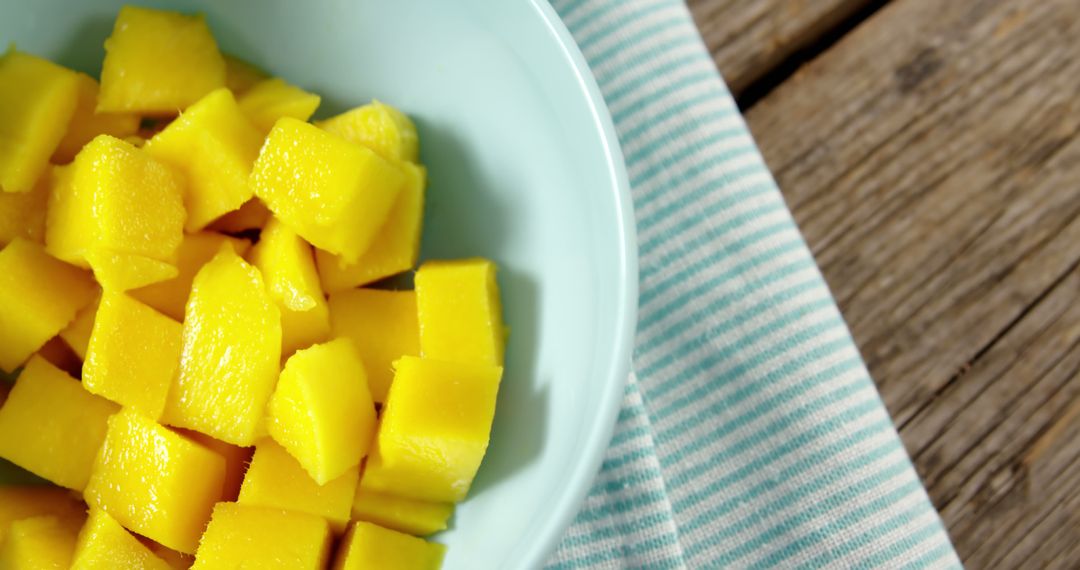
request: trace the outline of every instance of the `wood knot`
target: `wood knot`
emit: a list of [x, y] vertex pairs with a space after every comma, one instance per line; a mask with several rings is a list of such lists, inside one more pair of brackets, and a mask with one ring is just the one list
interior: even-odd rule
[[943, 62], [935, 48], [928, 47], [917, 53], [914, 58], [899, 67], [895, 73], [899, 91], [905, 94], [912, 91], [942, 67]]

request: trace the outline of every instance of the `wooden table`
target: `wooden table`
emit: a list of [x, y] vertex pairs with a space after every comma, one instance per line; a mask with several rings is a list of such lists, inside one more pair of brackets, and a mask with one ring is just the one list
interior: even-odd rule
[[968, 568], [1080, 568], [1080, 0], [690, 0], [691, 9], [721, 72], [728, 81], [840, 305], [906, 445]]

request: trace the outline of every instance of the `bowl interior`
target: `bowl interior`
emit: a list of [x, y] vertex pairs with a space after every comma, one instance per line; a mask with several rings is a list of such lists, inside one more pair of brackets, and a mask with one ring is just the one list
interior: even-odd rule
[[[221, 48], [324, 97], [318, 116], [327, 116], [378, 97], [413, 116], [421, 136], [421, 158], [430, 170], [423, 258], [486, 256], [499, 262], [506, 319], [512, 331], [490, 451], [468, 500], [459, 507], [451, 529], [437, 538], [450, 546], [445, 569], [538, 567], [571, 519], [596, 470], [612, 426], [628, 365], [636, 299], [636, 267], [627, 191], [619, 151], [603, 105], [578, 53], [545, 0], [507, 2], [412, 0], [390, 2], [329, 0], [312, 2], [240, 0], [218, 2], [136, 1], [145, 5], [206, 13]], [[0, 41], [96, 75], [103, 55], [102, 45], [122, 0], [41, 0], [0, 5]]]

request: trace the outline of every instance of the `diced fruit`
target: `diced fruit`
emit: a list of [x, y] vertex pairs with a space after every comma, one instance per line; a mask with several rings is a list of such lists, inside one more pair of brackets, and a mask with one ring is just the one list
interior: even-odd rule
[[143, 570], [171, 570], [170, 566], [102, 510], [93, 509], [78, 536], [71, 567], [74, 570], [95, 570], [118, 569]]
[[77, 312], [92, 301], [97, 290], [90, 276], [83, 271], [50, 257], [40, 245], [17, 238], [0, 251], [0, 370], [13, 371], [51, 338], [61, 331], [74, 319]]
[[418, 161], [418, 138], [415, 126], [407, 116], [395, 108], [377, 101], [356, 108], [326, 120], [317, 122], [316, 126], [352, 142], [369, 148], [385, 158], [413, 162]]
[[250, 447], [242, 447], [223, 442], [196, 431], [177, 428], [176, 431], [222, 456], [225, 460], [225, 477], [221, 501], [235, 501], [239, 494], [248, 466], [252, 459], [254, 448]]
[[426, 171], [423, 167], [410, 163], [398, 163], [406, 176], [406, 180], [394, 205], [368, 250], [354, 263], [347, 263], [338, 256], [319, 250], [317, 256], [320, 277], [325, 291], [332, 292], [348, 289], [374, 282], [380, 279], [410, 270], [416, 265], [420, 247], [426, 178]]
[[386, 528], [418, 536], [428, 536], [447, 528], [447, 522], [453, 513], [454, 505], [450, 503], [437, 503], [395, 496], [368, 490], [361, 484], [355, 496], [352, 511], [352, 519], [370, 522]]
[[97, 110], [103, 112], [137, 112], [149, 115], [172, 115], [192, 104], [210, 91], [224, 86], [226, 74], [225, 62], [202, 15], [188, 16], [177, 13], [130, 6], [120, 8], [111, 36], [105, 42], [106, 53], [101, 74], [101, 85]]
[[65, 134], [51, 158], [55, 163], [62, 164], [70, 162], [84, 145], [100, 134], [108, 134], [121, 139], [135, 134], [139, 128], [140, 119], [138, 115], [130, 113], [100, 113], [96, 111], [99, 89], [98, 81], [85, 74], [78, 72], [78, 97], [76, 107]]
[[65, 570], [69, 568], [75, 548], [79, 526], [52, 516], [40, 516], [20, 520], [12, 523], [5, 539], [0, 545], [0, 568], [16, 570]]
[[179, 552], [153, 541], [146, 539], [148, 546], [153, 553], [164, 561], [174, 570], [187, 570], [194, 564], [194, 555]]
[[242, 446], [254, 444], [263, 413], [277, 380], [281, 346], [281, 328], [279, 311], [268, 294], [258, 270], [245, 262], [229, 247], [224, 248], [199, 271], [194, 280], [186, 309], [180, 370], [171, 388], [163, 417], [164, 423], [196, 430], [226, 442]]
[[282, 355], [289, 355], [298, 350], [326, 340], [330, 332], [328, 309], [319, 281], [311, 246], [290, 229], [273, 217], [267, 223], [261, 234], [259, 243], [252, 250], [251, 258], [254, 265], [261, 271], [270, 293], [281, 311], [282, 323]]
[[109, 418], [107, 435], [95, 462], [84, 496], [91, 507], [102, 509], [126, 528], [181, 552], [194, 553], [213, 506], [222, 493], [226, 464], [222, 457], [205, 447], [160, 425], [130, 409], [126, 409]]
[[270, 435], [296, 458], [318, 484], [322, 485], [357, 466], [368, 451], [375, 428], [375, 408], [369, 392], [364, 367], [352, 342], [346, 339], [338, 339], [299, 351], [286, 362], [268, 408], [267, 427]]
[[244, 113], [257, 128], [264, 133], [268, 133], [279, 118], [286, 117], [306, 121], [314, 114], [321, 100], [320, 96], [303, 90], [286, 82], [278, 77], [259, 82], [239, 98], [239, 104]]
[[0, 456], [25, 469], [56, 484], [81, 492], [87, 484], [96, 455], [106, 435], [106, 419], [119, 409], [115, 404], [87, 392], [80, 383], [39, 357], [32, 357], [24, 368], [4, 405], [0, 410]]
[[336, 338], [347, 338], [353, 341], [363, 361], [372, 397], [375, 402], [384, 402], [394, 374], [392, 363], [403, 356], [420, 356], [416, 295], [414, 291], [391, 291], [371, 289], [355, 289], [331, 294], [329, 304], [332, 335]]
[[75, 353], [81, 360], [85, 361], [96, 315], [100, 301], [100, 296], [78, 312], [74, 320], [64, 329], [58, 335]]
[[327, 519], [334, 531], [341, 534], [350, 518], [350, 511], [359, 478], [358, 468], [354, 466], [338, 477], [322, 485], [316, 483], [294, 457], [272, 439], [264, 438], [257, 443], [255, 453], [245, 476], [238, 500], [240, 504], [268, 507], [274, 507], [313, 514]]
[[262, 136], [242, 113], [230, 91], [224, 87], [208, 94], [185, 111], [162, 131], [149, 140], [145, 148], [153, 157], [185, 174], [187, 183], [184, 202], [188, 213], [185, 229], [189, 232], [198, 231], [215, 219], [239, 208], [253, 196], [247, 181], [262, 142]]
[[78, 96], [77, 78], [76, 73], [40, 58], [11, 49], [0, 58], [0, 192], [29, 192], [46, 170], [50, 157], [63, 137], [67, 126], [75, 110]]
[[145, 257], [172, 264], [181, 239], [185, 213], [182, 201], [182, 183], [178, 176], [143, 150], [108, 135], [100, 135], [82, 149], [71, 166], [58, 170], [58, 179], [50, 196], [46, 233], [46, 246], [50, 254], [68, 262], [87, 266], [86, 253], [94, 249]]
[[226, 77], [225, 82], [227, 87], [238, 97], [245, 93], [257, 84], [267, 78], [267, 74], [257, 67], [250, 63], [228, 54], [223, 54], [226, 67]]
[[421, 354], [426, 358], [458, 362], [487, 364], [497, 366], [502, 366], [506, 331], [502, 323], [501, 304], [495, 274], [495, 264], [485, 258], [448, 261], [428, 261], [421, 266], [415, 277], [420, 333]]
[[90, 392], [139, 411], [153, 420], [161, 416], [172, 380], [179, 365], [181, 344], [181, 327], [179, 323], [122, 293], [106, 290], [98, 309], [82, 375], [83, 385]]
[[52, 338], [44, 344], [37, 354], [54, 366], [74, 378], [81, 378], [82, 361], [74, 351], [58, 336]]
[[0, 191], [0, 247], [5, 246], [18, 236], [36, 243], [43, 243], [45, 234], [45, 222], [46, 208], [53, 181], [51, 169], [47, 169], [39, 178], [37, 183], [29, 192], [6, 192]]
[[215, 231], [231, 234], [236, 234], [252, 230], [259, 230], [265, 225], [271, 214], [267, 208], [258, 199], [252, 198], [237, 210], [228, 213], [211, 223], [209, 228]]
[[48, 486], [14, 486], [0, 485], [0, 543], [2, 543], [7, 530], [14, 521], [31, 517], [51, 515], [63, 520], [68, 520], [75, 524], [80, 524], [86, 515], [86, 508], [76, 495], [65, 489]]
[[382, 570], [437, 570], [441, 565], [447, 549], [444, 545], [427, 541], [366, 522], [353, 523], [338, 549], [333, 570], [366, 570], [370, 568], [378, 568]]
[[200, 269], [215, 256], [224, 244], [231, 244], [237, 255], [245, 255], [251, 244], [247, 241], [209, 232], [186, 234], [177, 252], [177, 262], [178, 274], [175, 278], [131, 291], [130, 295], [177, 321], [183, 321], [185, 308], [195, 276]]
[[251, 184], [255, 193], [279, 219], [314, 246], [339, 255], [348, 263], [354, 262], [366, 251], [384, 222], [399, 193], [405, 177], [400, 168], [366, 148], [360, 147], [296, 119], [286, 117], [279, 120], [269, 134], [252, 171]]
[[273, 508], [251, 506], [234, 503], [219, 503], [214, 507], [213, 516], [200, 543], [193, 569], [202, 570], [233, 568], [257, 568], [267, 570], [318, 570], [325, 567], [330, 554], [331, 534], [326, 520], [314, 515]]
[[178, 275], [178, 268], [173, 264], [140, 255], [123, 253], [99, 249], [93, 249], [85, 253], [85, 259], [93, 269], [95, 277], [103, 288], [118, 291], [125, 291], [142, 287], [174, 278]]
[[377, 438], [376, 449], [368, 460], [364, 474], [365, 486], [371, 490], [436, 502], [457, 502], [465, 497], [487, 449], [502, 369], [496, 366], [438, 361], [405, 356], [395, 363], [396, 373], [388, 395]]

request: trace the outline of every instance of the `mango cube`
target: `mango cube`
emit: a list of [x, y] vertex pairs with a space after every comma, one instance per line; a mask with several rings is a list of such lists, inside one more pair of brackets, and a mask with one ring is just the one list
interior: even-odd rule
[[95, 277], [103, 288], [118, 291], [125, 291], [172, 279], [178, 275], [178, 268], [171, 263], [135, 254], [122, 253], [99, 249], [93, 249], [85, 253], [85, 259], [93, 269]]
[[100, 134], [108, 134], [120, 139], [137, 134], [140, 123], [139, 115], [129, 113], [100, 113], [96, 111], [99, 89], [99, 84], [94, 78], [82, 73], [77, 73], [78, 89], [77, 104], [64, 136], [52, 156], [53, 163], [64, 164], [71, 162], [82, 147]]
[[48, 167], [49, 158], [57, 147], [75, 110], [78, 96], [77, 77], [75, 73], [43, 59], [11, 49], [0, 58], [0, 192], [29, 192]]
[[281, 344], [281, 328], [279, 311], [269, 295], [259, 271], [242, 260], [231, 248], [226, 246], [196, 274], [186, 309], [180, 370], [171, 388], [162, 419], [166, 424], [197, 430], [220, 440], [240, 446], [251, 446], [255, 441], [266, 405], [277, 381]]
[[79, 527], [52, 516], [39, 516], [23, 519], [12, 523], [5, 539], [0, 545], [0, 568], [18, 570], [24, 569], [31, 570], [65, 570], [69, 568], [75, 548]]
[[264, 133], [268, 133], [279, 118], [290, 117], [306, 122], [314, 113], [322, 100], [319, 95], [310, 93], [290, 84], [279, 78], [271, 78], [255, 85], [239, 98], [239, 105], [241, 109], [255, 127]]
[[238, 97], [242, 95], [259, 83], [267, 78], [267, 74], [253, 64], [231, 55], [223, 53], [226, 69], [225, 85]]
[[212, 90], [224, 86], [226, 73], [225, 62], [202, 15], [190, 16], [172, 12], [129, 6], [120, 7], [111, 36], [105, 41], [105, 52], [97, 110], [101, 112], [136, 112], [148, 115], [172, 115], [190, 105]]
[[131, 409], [125, 409], [109, 419], [107, 435], [94, 464], [93, 471], [84, 493], [87, 503], [93, 508], [101, 508], [124, 527], [181, 552], [194, 553], [214, 504], [221, 497], [225, 473], [225, 461], [221, 456], [201, 445], [160, 425]]
[[209, 229], [229, 234], [236, 234], [248, 231], [261, 229], [272, 215], [259, 199], [253, 198], [239, 208], [222, 216], [209, 225]]
[[317, 122], [316, 126], [356, 144], [369, 148], [385, 158], [392, 160], [414, 162], [418, 161], [418, 136], [415, 126], [407, 116], [393, 107], [375, 100], [369, 104], [356, 108], [326, 120]]
[[65, 489], [55, 487], [30, 485], [19, 486], [3, 485], [0, 489], [0, 542], [1, 544], [11, 524], [18, 520], [39, 516], [54, 516], [60, 519], [71, 521], [74, 525], [81, 524], [86, 515], [86, 508], [75, 494]]
[[407, 178], [387, 218], [368, 250], [354, 263], [347, 263], [338, 256], [319, 250], [317, 256], [320, 277], [325, 291], [332, 292], [358, 287], [411, 269], [415, 266], [420, 248], [424, 202], [424, 189], [426, 182], [426, 171], [423, 167], [410, 163], [399, 163]]
[[333, 570], [366, 570], [370, 568], [378, 568], [382, 570], [439, 570], [446, 551], [445, 545], [431, 542], [366, 522], [361, 521], [354, 523], [339, 547]]
[[225, 461], [225, 476], [222, 494], [220, 501], [235, 501], [239, 494], [248, 466], [252, 459], [254, 449], [250, 447], [242, 447], [223, 442], [196, 431], [177, 428], [176, 431], [201, 445], [222, 456]]
[[368, 389], [365, 371], [355, 346], [348, 339], [338, 339], [296, 352], [286, 363], [268, 407], [267, 427], [270, 435], [296, 458], [318, 484], [323, 485], [358, 465], [367, 452], [375, 429], [375, 408]]
[[97, 454], [106, 436], [106, 420], [119, 409], [115, 404], [86, 391], [79, 382], [36, 355], [27, 363], [0, 412], [0, 456], [25, 469], [58, 485], [80, 491], [86, 486]]
[[359, 469], [355, 466], [336, 478], [322, 485], [316, 483], [300, 464], [282, 447], [270, 438], [264, 438], [257, 443], [255, 452], [243, 481], [238, 500], [241, 504], [279, 508], [316, 515], [327, 519], [335, 533], [342, 533], [350, 517], [350, 511], [359, 478]]
[[100, 302], [99, 296], [89, 304], [78, 312], [74, 320], [64, 329], [58, 335], [73, 351], [81, 361], [85, 361], [88, 348], [98, 307]]
[[450, 261], [430, 261], [423, 264], [416, 274], [415, 283], [417, 297], [421, 353], [425, 358], [466, 363], [478, 363], [501, 366], [503, 362], [506, 330], [503, 325], [499, 292], [495, 277], [496, 265], [488, 260], [476, 258]]
[[98, 308], [83, 370], [83, 386], [90, 392], [139, 411], [152, 419], [158, 419], [163, 411], [170, 386], [180, 361], [182, 327], [179, 323], [122, 293], [106, 290]]
[[177, 251], [177, 276], [171, 279], [130, 291], [131, 296], [177, 321], [183, 321], [185, 308], [195, 276], [200, 269], [215, 256], [224, 244], [230, 244], [237, 255], [244, 255], [252, 245], [248, 241], [209, 232], [186, 234]]
[[369, 247], [397, 198], [406, 177], [400, 168], [366, 148], [360, 147], [296, 119], [286, 117], [279, 120], [269, 134], [252, 171], [251, 184], [255, 193], [279, 219], [314, 246], [340, 256], [348, 263], [355, 262]]
[[330, 319], [332, 334], [335, 338], [347, 338], [354, 343], [365, 366], [369, 386], [373, 400], [380, 403], [384, 402], [394, 375], [392, 363], [403, 356], [419, 356], [420, 352], [417, 315], [416, 294], [412, 291], [393, 291], [370, 289], [354, 289], [331, 294], [329, 300]]
[[78, 536], [71, 566], [71, 570], [141, 569], [139, 570], [171, 570], [170, 566], [124, 528], [114, 519], [102, 510], [94, 509], [90, 513], [88, 518]]
[[262, 142], [262, 136], [242, 113], [230, 91], [224, 87], [208, 94], [186, 110], [163, 130], [147, 142], [145, 149], [155, 158], [183, 173], [187, 182], [184, 202], [188, 213], [185, 229], [189, 232], [198, 231], [223, 214], [238, 209], [253, 196], [247, 181]]
[[21, 193], [0, 191], [0, 249], [17, 237], [23, 238], [36, 243], [43, 243], [45, 234], [45, 222], [46, 208], [53, 181], [51, 169], [47, 169], [38, 180], [37, 184], [30, 191]]
[[61, 331], [74, 319], [77, 312], [92, 301], [97, 290], [89, 274], [47, 255], [41, 246], [17, 237], [0, 252], [0, 370], [13, 371], [51, 338]]
[[446, 529], [448, 521], [453, 512], [454, 507], [453, 503], [437, 503], [395, 496], [369, 490], [361, 483], [355, 495], [352, 510], [352, 520], [366, 521], [383, 527], [417, 536], [427, 536]]
[[272, 508], [230, 503], [219, 503], [214, 507], [213, 515], [199, 546], [193, 570], [212, 570], [234, 568], [257, 568], [267, 570], [320, 570], [327, 564], [330, 553], [331, 533], [326, 521], [314, 515]]
[[[87, 267], [87, 252], [97, 250], [143, 257], [172, 264], [181, 239], [185, 213], [182, 201], [181, 179], [166, 166], [160, 163], [143, 150], [108, 135], [100, 135], [84, 146], [70, 166], [60, 170], [49, 203], [46, 232], [46, 249], [53, 255], [65, 261]], [[104, 255], [98, 262], [108, 265], [111, 259]]]
[[388, 395], [377, 438], [376, 450], [368, 460], [364, 474], [364, 484], [369, 489], [395, 495], [437, 502], [458, 502], [465, 497], [487, 449], [502, 368], [484, 364], [447, 362], [405, 356], [395, 363], [396, 373]]
[[313, 249], [294, 232], [276, 219], [270, 219], [261, 234], [259, 243], [253, 248], [251, 258], [254, 265], [261, 271], [270, 292], [281, 312], [282, 324], [283, 355], [289, 355], [297, 350], [328, 339], [330, 328], [328, 310], [315, 267]]

